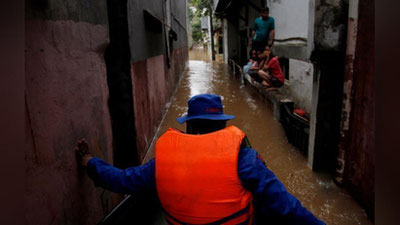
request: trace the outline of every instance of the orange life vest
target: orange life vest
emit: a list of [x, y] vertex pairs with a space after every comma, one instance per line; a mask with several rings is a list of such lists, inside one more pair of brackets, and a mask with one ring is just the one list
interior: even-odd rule
[[238, 161], [238, 155], [241, 142], [245, 135], [241, 130], [233, 126], [229, 126], [221, 130], [201, 135], [190, 135], [171, 128], [157, 140], [155, 151], [156, 188], [163, 208], [167, 215], [167, 219], [170, 224], [241, 224], [246, 225], [251, 224], [253, 219], [252, 196], [250, 192], [243, 188], [237, 173]]

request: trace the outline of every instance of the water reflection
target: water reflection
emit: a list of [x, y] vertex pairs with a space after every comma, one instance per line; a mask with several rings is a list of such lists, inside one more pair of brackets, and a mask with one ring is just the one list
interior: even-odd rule
[[189, 61], [189, 67], [190, 69], [188, 75], [188, 79], [189, 81], [187, 85], [190, 90], [190, 96], [188, 97], [191, 97], [198, 94], [207, 93], [211, 93], [213, 92], [213, 88], [214, 74], [212, 70], [212, 65], [203, 61]]
[[210, 61], [210, 58], [207, 46], [202, 46], [195, 48], [189, 52], [189, 60], [195, 60], [206, 61]]

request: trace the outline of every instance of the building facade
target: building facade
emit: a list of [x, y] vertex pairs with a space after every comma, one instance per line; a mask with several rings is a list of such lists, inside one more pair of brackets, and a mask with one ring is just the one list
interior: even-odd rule
[[373, 73], [374, 67], [373, 58], [366, 55], [373, 55], [374, 43], [374, 5], [373, 1], [343, 0], [324, 1], [320, 0], [281, 1], [277, 0], [252, 0], [242, 1], [214, 0], [214, 12], [222, 21], [224, 59], [226, 63], [233, 61], [242, 66], [247, 62], [250, 49], [248, 43], [254, 19], [260, 16], [259, 10], [267, 5], [270, 10], [270, 14], [275, 20], [275, 38], [272, 50], [274, 54], [280, 57], [281, 66], [285, 75], [285, 85], [278, 91], [309, 115], [309, 134], [307, 155], [308, 164], [315, 170], [322, 170], [327, 171], [333, 175], [337, 184], [344, 185], [364, 207], [370, 218], [374, 218], [374, 180], [375, 156], [373, 152], [374, 146], [374, 123], [368, 123], [367, 118], [374, 118], [374, 100], [375, 94]]
[[124, 197], [94, 186], [76, 160], [74, 149], [77, 140], [83, 136], [87, 139], [94, 155], [122, 168], [137, 165], [146, 161], [152, 154], [148, 149], [151, 144], [171, 96], [185, 67], [188, 57], [186, 0], [146, 1], [123, 0], [113, 1], [76, 1], [45, 0], [26, 2], [25, 36], [25, 107], [26, 142], [25, 163], [26, 178], [25, 185], [25, 224], [96, 224], [120, 202]]

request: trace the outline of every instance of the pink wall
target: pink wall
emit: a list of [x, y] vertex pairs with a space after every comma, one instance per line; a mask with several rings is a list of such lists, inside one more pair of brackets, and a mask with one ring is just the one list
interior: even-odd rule
[[[102, 188], [95, 188], [85, 171], [78, 166], [73, 149], [78, 138], [84, 137], [88, 140], [94, 154], [110, 163], [113, 162], [111, 121], [108, 106], [108, 91], [106, 68], [104, 60], [104, 51], [109, 42], [107, 25], [97, 25], [85, 22], [76, 22], [69, 20], [54, 20], [26, 20], [26, 66], [25, 88], [26, 106], [26, 141], [25, 164], [26, 178], [24, 198], [25, 220], [27, 224], [45, 225], [50, 224], [96, 224], [121, 200], [121, 196], [106, 191]], [[165, 55], [156, 56], [143, 61], [132, 64], [136, 125], [139, 155], [143, 158], [161, 120], [165, 105], [172, 95], [180, 75], [184, 69], [188, 56], [187, 47], [181, 49], [177, 49], [172, 53], [171, 68], [167, 68]]]
[[173, 50], [170, 64], [171, 68], [167, 68], [165, 55], [156, 56], [142, 61], [133, 63], [131, 67], [132, 80], [133, 84], [135, 117], [135, 123], [137, 134], [137, 142], [139, 157], [142, 161], [155, 134], [156, 130], [160, 123], [165, 109], [165, 105], [170, 99], [176, 86], [180, 76], [184, 69], [188, 58], [188, 52], [187, 47]]
[[85, 136], [93, 147], [93, 154], [112, 163], [112, 138], [110, 118], [107, 102], [108, 94], [105, 64], [103, 58], [104, 49], [108, 42], [108, 29], [106, 25], [95, 25], [84, 22], [40, 20], [26, 20], [26, 63], [25, 67], [26, 73], [25, 81], [26, 87], [26, 147], [25, 158], [26, 181], [24, 197], [25, 217], [26, 223], [39, 225], [50, 224], [95, 224], [117, 203], [115, 195], [107, 192], [102, 196], [103, 189], [94, 187], [92, 182], [87, 176], [85, 171], [79, 170], [73, 149], [78, 138]]

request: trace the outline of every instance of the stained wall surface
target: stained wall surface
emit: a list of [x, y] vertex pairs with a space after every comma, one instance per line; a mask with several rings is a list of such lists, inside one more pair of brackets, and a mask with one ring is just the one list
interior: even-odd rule
[[315, 15], [314, 36], [314, 40], [315, 48], [320, 51], [342, 51], [345, 47], [346, 43], [348, 10], [349, 1], [343, 0], [331, 0], [327, 1], [321, 0], [315, 0]]
[[289, 59], [289, 79], [288, 83], [289, 83], [288, 87], [290, 91], [290, 94], [294, 102], [308, 113], [310, 113], [312, 108], [312, 99], [313, 77], [313, 66], [311, 63], [300, 60], [293, 59]]
[[[138, 62], [153, 57], [166, 54], [167, 44], [167, 37], [166, 33], [171, 28], [177, 35], [177, 40], [173, 42], [173, 48], [181, 48], [187, 46], [186, 10], [186, 1], [184, 0], [166, 1], [128, 0], [128, 19], [130, 28], [129, 37], [130, 35], [131, 58], [132, 62]], [[169, 12], [167, 9], [167, 4], [169, 3]], [[170, 24], [168, 24], [168, 18], [170, 18]]]
[[166, 109], [166, 105], [170, 99], [177, 84], [180, 76], [186, 65], [186, 62], [188, 58], [188, 51], [187, 47], [174, 50], [171, 59], [171, 67], [166, 69], [166, 56], [162, 55], [149, 58], [149, 59], [134, 63], [132, 63], [131, 70], [134, 94], [134, 98], [135, 118], [137, 118], [135, 123], [137, 132], [137, 143], [139, 158], [143, 160], [147, 154], [154, 154], [151, 152], [147, 152], [152, 142]]
[[375, 201], [375, 149], [375, 78], [374, 73], [375, 69], [374, 65], [374, 33], [375, 29], [374, 25], [374, 2], [369, 0], [367, 1], [359, 1], [359, 9], [357, 43], [355, 53], [354, 65], [352, 83], [352, 94], [351, 115], [349, 128], [345, 160], [344, 181], [345, 186], [349, 189], [353, 196], [362, 204], [370, 218], [374, 219]]
[[[186, 11], [186, 0], [172, 1], [134, 1], [130, 0], [128, 3], [128, 17], [130, 29], [129, 35], [131, 51], [131, 71], [134, 102], [135, 125], [137, 136], [137, 146], [139, 157], [142, 161], [147, 154], [153, 154], [149, 148], [153, 140], [166, 108], [165, 108], [173, 93], [178, 82], [179, 78], [185, 67], [188, 59], [188, 50]], [[170, 32], [176, 34], [175, 38], [169, 36]], [[157, 27], [161, 29], [152, 29]]]
[[106, 68], [103, 57], [103, 53], [108, 41], [107, 9], [105, 1], [85, 1], [86, 5], [79, 1], [41, 1], [27, 4], [27, 12], [25, 24], [26, 44], [25, 55], [25, 64], [26, 136], [25, 169], [26, 173], [24, 200], [25, 220], [27, 224], [96, 224], [116, 203], [116, 197], [111, 193], [100, 188], [95, 188], [92, 182], [78, 165], [75, 155], [74, 147], [78, 138], [85, 137], [92, 147], [93, 154], [112, 163], [112, 139], [110, 115], [107, 104], [108, 96], [108, 90], [106, 76]]
[[[26, 175], [24, 199], [25, 224], [45, 225], [50, 224], [96, 224], [120, 202], [123, 197], [95, 186], [77, 162], [74, 149], [77, 140], [82, 137], [86, 138], [92, 148], [93, 155], [113, 164], [114, 150], [112, 122], [109, 105], [110, 90], [107, 77], [109, 70], [114, 73], [119, 71], [115, 63], [111, 69], [105, 61], [105, 54], [110, 42], [110, 27], [106, 1], [81, 1], [73, 0], [69, 1], [49, 0], [47, 1], [27, 2], [25, 30], [26, 37], [25, 94], [26, 114], [25, 112], [26, 138], [25, 166]], [[145, 40], [133, 35], [135, 32], [145, 34], [146, 30], [135, 23], [127, 23], [130, 32], [131, 78], [135, 127], [137, 131], [137, 148], [128, 151], [137, 151], [143, 159], [149, 140], [153, 140], [154, 132], [162, 118], [165, 106], [169, 100], [185, 67], [187, 59], [187, 40], [186, 31], [176, 20], [186, 25], [186, 1], [171, 2], [172, 20], [172, 28], [177, 34], [177, 40], [173, 40], [169, 56], [166, 51], [165, 33], [153, 39]], [[148, 9], [158, 15], [163, 12], [159, 6], [159, 1], [142, 1]], [[144, 46], [140, 41], [148, 41], [149, 48], [140, 49], [137, 44]], [[113, 30], [118, 35], [118, 25]], [[129, 15], [136, 13], [131, 11]], [[133, 1], [129, 3], [132, 7]], [[142, 11], [144, 7], [137, 10]]]

